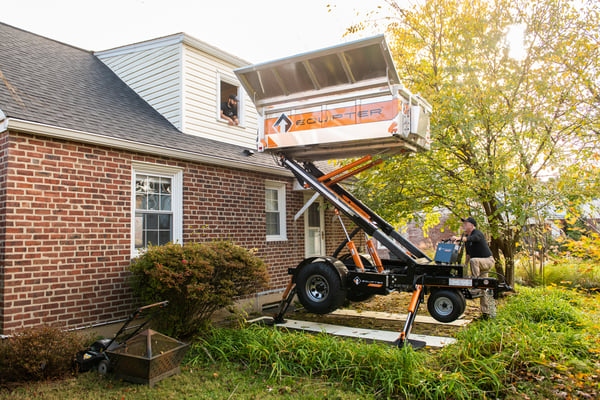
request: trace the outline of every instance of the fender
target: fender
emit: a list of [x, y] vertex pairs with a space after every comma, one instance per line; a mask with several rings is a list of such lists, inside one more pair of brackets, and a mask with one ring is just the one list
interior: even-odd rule
[[288, 273], [292, 275], [294, 283], [297, 275], [303, 267], [314, 262], [324, 262], [337, 272], [340, 277], [343, 289], [346, 287], [346, 277], [348, 273], [348, 270], [344, 263], [337, 259], [333, 257], [329, 256], [318, 256], [316, 257], [311, 257], [307, 258], [300, 262], [296, 268], [289, 268]]

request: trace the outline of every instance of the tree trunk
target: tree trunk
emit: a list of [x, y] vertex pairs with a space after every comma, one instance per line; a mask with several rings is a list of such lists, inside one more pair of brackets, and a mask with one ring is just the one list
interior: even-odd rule
[[[514, 268], [515, 264], [514, 257], [514, 248], [518, 235], [513, 234], [511, 230], [506, 228], [507, 224], [497, 212], [498, 208], [495, 197], [493, 200], [482, 202], [490, 227], [492, 233], [490, 250], [495, 259], [495, 267], [496, 271], [504, 276], [509, 285], [514, 286]], [[504, 269], [500, 257], [500, 251], [504, 257]], [[495, 232], [499, 237], [494, 237]]]

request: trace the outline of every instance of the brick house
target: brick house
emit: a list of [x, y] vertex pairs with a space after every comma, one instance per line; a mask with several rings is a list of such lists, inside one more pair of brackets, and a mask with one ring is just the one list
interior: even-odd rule
[[[287, 282], [287, 269], [311, 254], [331, 254], [344, 236], [332, 212], [315, 204], [296, 222], [293, 217], [310, 194], [298, 187], [290, 173], [276, 164], [270, 155], [255, 152], [256, 112], [231, 71], [248, 63], [182, 33], [95, 54], [0, 23], [0, 334], [8, 334], [21, 328], [54, 323], [70, 329], [123, 319], [136, 305], [128, 284], [129, 261], [149, 244], [227, 238], [246, 248], [258, 248], [258, 254], [269, 265], [271, 302]], [[233, 92], [240, 97], [240, 127], [228, 126], [218, 115], [220, 101]]]

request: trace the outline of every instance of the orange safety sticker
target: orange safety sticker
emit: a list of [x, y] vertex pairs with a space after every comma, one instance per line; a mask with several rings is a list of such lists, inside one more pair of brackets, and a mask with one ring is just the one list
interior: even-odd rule
[[286, 133], [339, 126], [359, 124], [389, 120], [393, 119], [398, 114], [398, 106], [399, 100], [392, 100], [352, 106], [320, 111], [288, 115], [282, 114], [274, 118], [265, 119], [265, 135], [271, 134]]

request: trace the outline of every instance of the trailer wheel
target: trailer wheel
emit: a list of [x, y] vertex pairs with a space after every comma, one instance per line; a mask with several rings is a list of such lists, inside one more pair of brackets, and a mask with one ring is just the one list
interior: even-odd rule
[[105, 375], [108, 373], [109, 367], [109, 361], [107, 360], [100, 360], [97, 366], [97, 370], [101, 375]]
[[298, 295], [300, 301], [307, 311], [318, 314], [324, 314], [332, 312], [341, 306], [346, 297], [346, 291], [342, 286], [342, 282], [338, 273], [334, 268], [327, 264], [322, 262], [316, 262], [304, 266], [300, 271], [296, 279], [296, 284]]
[[465, 310], [466, 303], [462, 294], [454, 290], [436, 290], [429, 295], [427, 306], [429, 312], [434, 319], [440, 322], [445, 322], [443, 323], [451, 322], [459, 318]]

